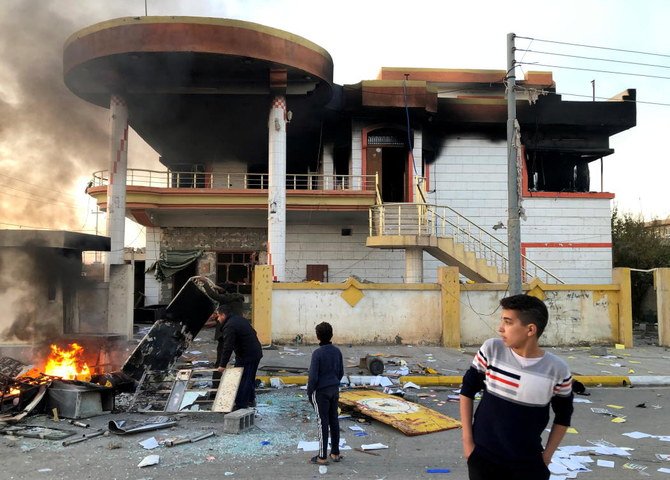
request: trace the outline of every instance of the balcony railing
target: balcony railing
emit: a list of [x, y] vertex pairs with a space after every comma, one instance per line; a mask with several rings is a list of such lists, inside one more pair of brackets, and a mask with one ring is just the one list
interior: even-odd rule
[[[225, 173], [170, 171], [158, 171], [142, 169], [127, 169], [126, 185], [162, 188], [222, 189], [236, 189], [267, 190], [269, 183], [269, 175], [265, 173]], [[324, 175], [323, 174], [286, 174], [286, 190], [341, 191], [366, 191], [375, 192], [377, 180], [375, 175]], [[107, 186], [109, 177], [109, 170], [94, 172], [91, 186]]]

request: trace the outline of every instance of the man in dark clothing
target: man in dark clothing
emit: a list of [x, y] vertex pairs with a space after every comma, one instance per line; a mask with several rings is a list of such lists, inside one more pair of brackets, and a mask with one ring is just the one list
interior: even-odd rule
[[215, 365], [218, 369], [219, 378], [224, 371], [233, 352], [235, 353], [235, 367], [243, 367], [244, 369], [236, 397], [235, 404], [235, 409], [255, 407], [255, 377], [262, 356], [262, 348], [255, 331], [251, 325], [250, 321], [238, 314], [240, 307], [235, 304], [223, 304], [216, 308], [217, 324], [214, 338], [218, 340], [217, 353], [217, 360]]
[[330, 459], [338, 463], [342, 458], [339, 451], [340, 433], [338, 415], [339, 385], [344, 374], [342, 354], [338, 348], [331, 344], [333, 334], [332, 327], [328, 322], [322, 322], [315, 327], [316, 334], [320, 347], [313, 352], [309, 371], [307, 390], [308, 397], [318, 416], [319, 450], [319, 455], [312, 457], [310, 461], [316, 464], [325, 465], [329, 463], [327, 453], [329, 431], [330, 429], [331, 448]]

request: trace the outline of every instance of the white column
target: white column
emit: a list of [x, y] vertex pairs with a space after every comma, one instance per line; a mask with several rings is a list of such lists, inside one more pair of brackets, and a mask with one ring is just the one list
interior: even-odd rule
[[125, 219], [126, 199], [127, 148], [128, 136], [128, 110], [125, 100], [117, 95], [111, 95], [110, 100], [110, 151], [109, 178], [107, 190], [107, 234], [111, 239], [111, 250], [107, 257], [106, 268], [106, 278], [108, 278], [109, 264], [124, 264], [124, 256]]
[[350, 183], [348, 188], [354, 190], [362, 190], [361, 175], [365, 174], [362, 170], [362, 125], [358, 122], [352, 122], [352, 148], [349, 169], [349, 173], [351, 176]]
[[332, 190], [335, 184], [334, 179], [334, 145], [331, 143], [325, 144], [323, 149], [322, 166], [323, 184], [322, 188], [325, 190]]
[[405, 283], [423, 283], [423, 250], [418, 247], [409, 247], [405, 249]]
[[[145, 262], [146, 269], [154, 264], [160, 258], [160, 248], [162, 236], [162, 229], [159, 227], [146, 227]], [[152, 305], [160, 303], [160, 296], [161, 292], [160, 283], [155, 277], [155, 271], [145, 273], [145, 285], [144, 289], [145, 299], [144, 305]]]
[[285, 250], [286, 236], [286, 103], [284, 95], [276, 95], [272, 103], [269, 118], [269, 156], [268, 163], [269, 167], [268, 204], [268, 264], [273, 266], [273, 281], [284, 281], [286, 258]]
[[426, 203], [425, 196], [426, 198], [425, 178], [417, 178], [423, 176], [422, 167], [423, 160], [422, 159], [422, 131], [417, 128], [414, 132], [412, 155], [413, 157], [413, 170], [411, 173], [413, 177], [412, 187], [413, 191], [413, 199], [414, 203]]

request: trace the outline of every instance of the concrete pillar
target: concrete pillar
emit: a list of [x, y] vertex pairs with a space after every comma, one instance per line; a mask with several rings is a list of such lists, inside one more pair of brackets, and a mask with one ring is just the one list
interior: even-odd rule
[[670, 268], [659, 268], [654, 271], [654, 285], [656, 293], [658, 328], [658, 336], [659, 346], [670, 347]]
[[358, 122], [352, 122], [352, 148], [349, 166], [350, 181], [349, 188], [353, 190], [361, 190], [362, 186], [361, 175], [364, 175], [363, 168], [362, 152], [363, 138], [362, 125]]
[[451, 348], [460, 348], [461, 334], [460, 303], [460, 292], [459, 271], [457, 267], [438, 267], [438, 281], [441, 287], [441, 305], [442, 327], [442, 342], [443, 346]]
[[124, 335], [128, 341], [133, 338], [133, 308], [134, 304], [133, 299], [134, 269], [132, 265], [117, 265], [111, 264], [110, 269], [108, 307], [108, 319], [107, 332], [114, 333]]
[[[162, 229], [158, 227], [146, 227], [145, 256], [145, 264], [147, 269], [160, 259], [160, 248], [162, 236]], [[144, 295], [145, 293], [144, 306], [160, 304], [160, 292], [161, 288], [160, 283], [155, 277], [155, 271], [144, 273], [145, 281]]]
[[323, 189], [326, 190], [333, 190], [335, 183], [334, 173], [335, 175], [334, 164], [334, 145], [331, 143], [324, 145], [323, 152], [322, 161]]
[[272, 276], [274, 281], [284, 281], [286, 258], [285, 252], [286, 234], [286, 103], [284, 95], [276, 95], [272, 103], [269, 118], [269, 175], [268, 198], [268, 241], [267, 245], [268, 257], [268, 262], [273, 268]]
[[423, 283], [423, 250], [419, 247], [407, 247], [405, 250], [405, 283]]
[[619, 312], [615, 335], [617, 338], [618, 343], [624, 344], [628, 348], [633, 348], [632, 311], [631, 282], [630, 268], [613, 268], [613, 283], [618, 284], [620, 288], [619, 291]]
[[125, 100], [117, 95], [110, 95], [110, 151], [109, 176], [107, 191], [107, 234], [111, 239], [111, 250], [107, 256], [105, 275], [107, 280], [109, 277], [109, 264], [118, 265], [124, 264], [124, 248], [125, 226], [127, 156], [128, 128], [128, 110]]
[[422, 132], [419, 128], [414, 131], [413, 139], [412, 160], [413, 162], [411, 174], [413, 176], [412, 189], [413, 201], [416, 203], [427, 203], [426, 196], [426, 190], [423, 176], [422, 165], [423, 162], [422, 157]]
[[252, 311], [252, 323], [256, 331], [260, 342], [267, 345], [272, 343], [272, 277], [271, 266], [267, 265], [256, 265], [254, 268], [252, 298], [253, 296]]

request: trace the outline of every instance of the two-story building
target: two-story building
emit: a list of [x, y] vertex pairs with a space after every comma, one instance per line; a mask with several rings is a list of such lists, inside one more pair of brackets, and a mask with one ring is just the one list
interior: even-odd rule
[[[146, 227], [146, 265], [158, 264], [145, 278], [146, 303], [165, 303], [188, 277], [199, 273], [242, 293], [250, 294], [254, 264], [271, 264], [276, 282], [315, 280], [339, 283], [352, 275], [369, 282], [434, 282], [436, 267], [443, 263], [459, 266], [462, 275], [474, 281], [506, 281], [507, 165], [505, 71], [401, 68], [382, 68], [378, 78], [344, 86], [333, 83], [333, 61], [326, 50], [297, 35], [253, 23], [225, 19], [182, 17], [115, 18], [74, 33], [64, 46], [64, 81], [73, 93], [85, 100], [110, 109], [111, 160], [108, 169], [96, 172], [88, 192], [108, 214], [108, 233], [112, 238], [111, 262], [123, 244], [123, 221], [126, 216]], [[578, 102], [561, 99], [550, 72], [528, 72], [517, 85], [520, 192], [525, 217], [520, 231], [524, 279], [537, 276], [548, 282], [611, 283], [610, 193], [591, 190], [588, 165], [613, 153], [609, 137], [636, 125], [635, 90], [630, 90], [608, 101]], [[151, 171], [128, 168], [127, 131], [129, 125], [158, 152], [165, 171]]]

